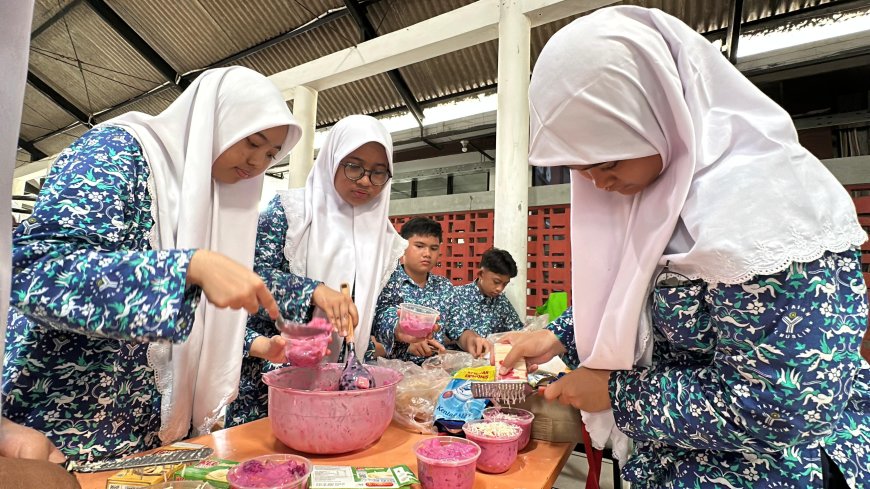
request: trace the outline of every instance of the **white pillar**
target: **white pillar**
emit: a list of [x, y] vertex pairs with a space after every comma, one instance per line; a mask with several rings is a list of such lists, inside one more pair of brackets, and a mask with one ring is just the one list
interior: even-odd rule
[[500, 0], [498, 67], [498, 101], [496, 139], [496, 149], [494, 239], [495, 246], [507, 250], [517, 262], [518, 274], [506, 291], [506, 295], [523, 318], [525, 317], [526, 302], [529, 170], [528, 165], [529, 125], [528, 91], [530, 71], [530, 21], [522, 12], [522, 0]]
[[300, 140], [290, 153], [289, 176], [289, 188], [304, 187], [308, 175], [313, 165], [313, 149], [316, 119], [318, 91], [306, 86], [297, 86], [295, 90], [293, 108], [293, 115], [302, 128], [302, 136]]

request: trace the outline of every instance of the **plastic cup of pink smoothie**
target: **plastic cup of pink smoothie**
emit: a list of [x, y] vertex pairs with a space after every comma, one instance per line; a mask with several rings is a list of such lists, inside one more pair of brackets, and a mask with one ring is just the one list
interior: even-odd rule
[[504, 407], [491, 407], [485, 409], [482, 414], [485, 420], [501, 421], [518, 426], [523, 430], [518, 441], [518, 450], [521, 451], [529, 444], [532, 426], [535, 417], [533, 413], [523, 409]]
[[[477, 461], [477, 468], [483, 472], [494, 473], [501, 473], [507, 471], [517, 458], [518, 448], [518, 441], [522, 433], [522, 429], [514, 425], [502, 422], [483, 419], [468, 422], [462, 427], [467, 439], [476, 442], [481, 449], [481, 454]], [[477, 429], [487, 424], [498, 424], [503, 427], [513, 428], [508, 436], [489, 436], [481, 434]]]
[[[289, 454], [274, 454], [255, 457], [241, 462], [227, 473], [227, 479], [231, 489], [307, 489], [309, 476], [313, 467], [309, 459], [300, 456]], [[301, 470], [288, 470], [294, 466], [302, 466]]]
[[437, 310], [427, 307], [411, 303], [403, 303], [399, 305], [398, 314], [398, 327], [399, 331], [416, 338], [424, 338], [431, 334], [439, 315]]
[[474, 483], [476, 463], [481, 453], [481, 449], [476, 443], [462, 438], [447, 436], [439, 436], [424, 439], [414, 444], [414, 451], [417, 457], [418, 471], [418, 477], [424, 489], [471, 489]]

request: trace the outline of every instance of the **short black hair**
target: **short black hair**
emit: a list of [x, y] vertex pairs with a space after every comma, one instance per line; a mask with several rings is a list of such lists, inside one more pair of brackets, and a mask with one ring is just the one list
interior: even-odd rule
[[481, 267], [499, 275], [505, 275], [512, 278], [517, 276], [517, 267], [515, 262], [510, 253], [505, 250], [493, 247], [486, 251], [481, 258]]
[[429, 237], [429, 236], [436, 237], [441, 243], [443, 233], [441, 224], [429, 218], [423, 217], [414, 217], [403, 225], [401, 229], [401, 236], [405, 239], [409, 239], [414, 236]]

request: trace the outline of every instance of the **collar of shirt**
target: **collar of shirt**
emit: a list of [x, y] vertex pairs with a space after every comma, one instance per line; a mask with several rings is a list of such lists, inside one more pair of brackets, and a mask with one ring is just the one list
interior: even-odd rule
[[474, 286], [470, 288], [472, 288], [472, 297], [480, 303], [487, 305], [493, 305], [499, 297], [489, 297], [483, 294], [482, 290], [480, 288], [479, 279], [477, 279], [473, 282]]
[[405, 270], [403, 265], [399, 264], [398, 270], [400, 275], [400, 280], [412, 285], [418, 288], [426, 288], [435, 284], [437, 280], [436, 275], [431, 272], [427, 274], [427, 281], [425, 286], [421, 287], [409, 276]]

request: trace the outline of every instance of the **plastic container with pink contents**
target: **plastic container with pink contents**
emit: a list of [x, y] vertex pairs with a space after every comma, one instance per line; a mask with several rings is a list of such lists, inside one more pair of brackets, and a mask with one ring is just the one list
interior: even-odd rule
[[411, 303], [403, 303], [399, 305], [398, 314], [398, 330], [408, 335], [418, 338], [423, 338], [431, 334], [433, 330], [439, 315], [437, 310], [427, 307]]
[[522, 432], [518, 442], [518, 450], [521, 451], [529, 444], [532, 426], [535, 417], [533, 413], [523, 409], [504, 407], [491, 407], [485, 409], [482, 414], [485, 420], [501, 421], [521, 427]]
[[242, 462], [228, 471], [227, 478], [231, 489], [307, 489], [309, 477], [312, 469], [312, 464], [307, 458], [290, 454], [274, 454], [256, 457]]
[[481, 453], [481, 449], [476, 443], [462, 438], [447, 436], [441, 436], [424, 439], [414, 445], [418, 468], [417, 474], [423, 489], [471, 489], [474, 484], [476, 463]]
[[462, 426], [467, 439], [475, 442], [481, 449], [481, 454], [477, 461], [477, 468], [483, 472], [494, 473], [501, 473], [507, 471], [517, 458], [518, 448], [518, 441], [522, 433], [521, 428], [515, 425], [506, 423], [502, 421], [492, 421], [484, 419], [467, 422]]
[[295, 338], [283, 333], [281, 335], [286, 341], [284, 354], [288, 362], [297, 367], [311, 367], [316, 365], [321, 362], [332, 339], [333, 326], [326, 319], [320, 318], [314, 318], [306, 327], [321, 330], [322, 334], [305, 337]]

